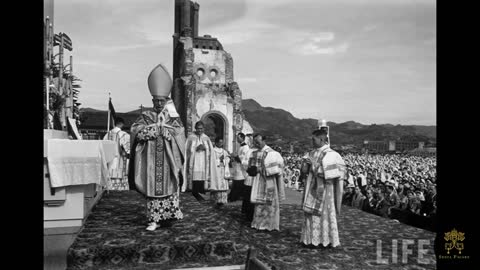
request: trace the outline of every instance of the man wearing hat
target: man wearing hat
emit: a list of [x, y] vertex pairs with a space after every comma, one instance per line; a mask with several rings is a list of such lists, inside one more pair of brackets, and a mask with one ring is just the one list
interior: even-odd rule
[[337, 221], [337, 215], [340, 214], [343, 191], [343, 181], [346, 180], [346, 169], [345, 162], [339, 154], [330, 148], [329, 141], [329, 131], [324, 120], [322, 125], [312, 133], [312, 141], [315, 149], [309, 153], [303, 161], [308, 164], [307, 168], [308, 174], [305, 187], [302, 205], [304, 212], [304, 222], [302, 228], [300, 241], [305, 245], [309, 245], [318, 246], [318, 245], [335, 247], [340, 245]]
[[159, 226], [170, 226], [172, 220], [184, 218], [179, 206], [179, 191], [183, 181], [182, 171], [185, 148], [185, 137], [184, 128], [176, 111], [172, 100], [168, 98], [172, 85], [172, 81], [165, 67], [159, 65], [153, 69], [148, 78], [148, 86], [153, 99], [154, 111], [144, 111], [131, 127], [132, 147], [131, 153], [129, 185], [131, 189], [135, 189], [147, 197], [147, 215], [149, 223], [147, 230], [153, 231]]

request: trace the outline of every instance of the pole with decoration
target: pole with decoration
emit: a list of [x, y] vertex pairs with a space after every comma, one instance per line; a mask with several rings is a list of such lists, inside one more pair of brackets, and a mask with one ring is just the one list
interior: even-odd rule
[[110, 127], [110, 108], [111, 98], [111, 94], [109, 91], [109, 98], [108, 109], [107, 124], [107, 130], [106, 130], [108, 134]]

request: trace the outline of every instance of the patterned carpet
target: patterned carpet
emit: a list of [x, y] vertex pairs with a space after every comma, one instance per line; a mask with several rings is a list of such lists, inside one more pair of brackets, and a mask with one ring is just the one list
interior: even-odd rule
[[[226, 206], [222, 209], [216, 209], [211, 201], [197, 202], [190, 193], [181, 194], [180, 206], [184, 214], [184, 220], [176, 221], [171, 228], [160, 228], [153, 232], [146, 231], [145, 200], [141, 195], [133, 191], [109, 191], [94, 208], [77, 238], [68, 251], [67, 260], [68, 269], [133, 269], [169, 269], [244, 264], [249, 246], [255, 247], [259, 252], [258, 259], [277, 269], [436, 269], [436, 264], [433, 249], [434, 233], [369, 214], [356, 209], [345, 207], [339, 219], [339, 225], [341, 246], [334, 249], [326, 248], [311, 249], [303, 247], [299, 242], [303, 214], [297, 205], [281, 205], [281, 232], [262, 232], [252, 229], [241, 215], [239, 205]], [[427, 251], [422, 262], [417, 260], [419, 238], [431, 243], [423, 246]], [[402, 256], [402, 239], [414, 239], [408, 248], [414, 251], [412, 255]], [[398, 259], [396, 263], [392, 263], [392, 240], [397, 240]], [[388, 260], [389, 264], [377, 264], [377, 251], [381, 246], [381, 258]], [[407, 259], [407, 264], [403, 263], [402, 259]]]

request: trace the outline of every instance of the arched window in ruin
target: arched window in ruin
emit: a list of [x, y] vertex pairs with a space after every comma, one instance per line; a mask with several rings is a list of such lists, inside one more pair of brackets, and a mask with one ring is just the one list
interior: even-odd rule
[[228, 136], [228, 132], [227, 127], [229, 126], [226, 118], [221, 112], [215, 111], [210, 111], [202, 116], [201, 121], [205, 123], [205, 127], [204, 131], [206, 135], [210, 138], [213, 143], [216, 137], [223, 138], [224, 142], [224, 149], [228, 149], [228, 146], [230, 143]]

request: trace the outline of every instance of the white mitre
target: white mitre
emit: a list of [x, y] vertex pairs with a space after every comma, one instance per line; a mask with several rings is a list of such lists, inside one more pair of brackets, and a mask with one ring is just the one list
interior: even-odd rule
[[152, 70], [148, 77], [147, 81], [149, 90], [153, 98], [168, 97], [170, 94], [172, 87], [172, 80], [166, 68], [161, 64], [159, 64]]
[[[153, 98], [168, 97], [170, 94], [172, 87], [172, 80], [166, 68], [162, 64], [158, 64], [150, 73], [147, 81], [148, 83], [149, 90]], [[176, 110], [175, 106], [172, 100], [170, 99], [166, 102], [165, 108], [171, 117], [180, 117]]]

